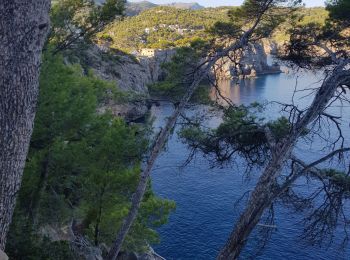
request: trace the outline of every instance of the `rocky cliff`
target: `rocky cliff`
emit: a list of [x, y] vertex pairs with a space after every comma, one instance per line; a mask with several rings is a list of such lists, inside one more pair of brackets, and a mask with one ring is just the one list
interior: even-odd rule
[[[124, 53], [111, 50], [105, 46], [92, 45], [85, 49], [80, 51], [79, 55], [75, 55], [75, 57], [66, 57], [71, 62], [78, 62], [84, 66], [92, 70], [96, 75], [105, 80], [115, 82], [117, 89], [134, 94], [136, 96], [148, 96], [148, 85], [158, 81], [164, 77], [164, 72], [161, 67], [161, 64], [171, 60], [172, 55], [174, 55], [174, 50], [169, 50], [159, 51], [153, 56], [135, 56]], [[147, 113], [148, 109], [146, 102], [142, 101], [132, 100], [132, 102], [122, 103], [117, 103], [111, 100], [105, 104], [101, 104], [98, 112], [102, 112], [109, 110], [114, 114], [126, 118], [127, 121], [134, 121], [139, 119]]]
[[283, 44], [282, 45], [277, 44], [275, 41], [268, 39], [262, 39], [260, 43], [263, 47], [266, 54], [274, 55], [278, 55], [278, 52], [280, 48], [281, 48]]
[[[165, 77], [165, 73], [161, 66], [163, 63], [171, 61], [171, 59], [176, 52], [174, 49], [164, 50], [159, 50], [145, 49], [140, 53], [133, 55], [122, 53], [113, 53], [106, 47], [92, 46], [87, 53], [88, 64], [94, 71], [98, 75], [103, 79], [115, 81], [122, 90], [135, 92], [144, 94], [148, 94], [148, 85], [163, 79]], [[259, 43], [249, 44], [240, 54], [232, 53], [230, 57], [226, 57], [216, 64], [215, 73], [218, 78], [223, 78], [228, 79], [236, 77], [254, 77], [262, 74], [277, 73], [281, 72], [279, 65], [269, 65], [267, 61], [267, 55], [270, 54], [274, 55], [277, 51], [277, 47], [273, 42], [263, 41]], [[239, 60], [236, 63], [232, 60]]]
[[[213, 71], [217, 79], [231, 79], [239, 77], [255, 77], [264, 74], [281, 73], [280, 67], [277, 65], [269, 65], [267, 61], [267, 56], [266, 51], [268, 47], [261, 43], [256, 43], [254, 44], [250, 44], [241, 52], [237, 53], [231, 53], [229, 57], [225, 57], [217, 63]], [[271, 53], [271, 48], [268, 52]]]
[[119, 88], [126, 91], [133, 91], [138, 93], [147, 94], [148, 92], [148, 85], [157, 81], [164, 75], [160, 65], [165, 62], [170, 61], [174, 51], [170, 50], [159, 51], [153, 56], [135, 56], [120, 52], [109, 50], [107, 47], [94, 45], [87, 49], [85, 55], [87, 64], [95, 73], [97, 75], [103, 79], [111, 81], [115, 81]]
[[[67, 241], [70, 245], [70, 247], [74, 253], [79, 259], [94, 260], [103, 260], [103, 255], [107, 253], [110, 249], [103, 243], [98, 246], [93, 245], [85, 236], [81, 235], [78, 231], [74, 226], [75, 221], [73, 220], [71, 224], [63, 227], [48, 225], [42, 226], [40, 229], [40, 234], [44, 237], [48, 238], [52, 241]], [[153, 250], [153, 248], [149, 246], [147, 251], [143, 253], [127, 252], [121, 252], [118, 256], [117, 260], [164, 260], [166, 259], [159, 255]], [[0, 260], [9, 260], [4, 252], [0, 250]]]
[[[78, 57], [81, 64], [85, 64], [88, 68], [92, 69], [96, 75], [103, 79], [115, 82], [117, 87], [121, 90], [134, 93], [139, 96], [148, 96], [148, 85], [163, 79], [165, 76], [165, 72], [161, 66], [164, 62], [168, 62], [175, 53], [175, 49], [163, 50], [144, 49], [141, 53], [136, 53], [137, 56], [111, 50], [106, 46], [101, 46], [93, 45], [82, 51], [82, 54]], [[258, 75], [272, 73], [277, 73], [281, 72], [279, 66], [272, 66], [267, 63], [267, 56], [266, 52], [271, 53], [274, 46], [267, 44], [250, 44], [239, 56], [238, 63], [234, 63], [229, 57], [226, 57], [216, 64], [214, 72], [217, 79], [231, 79], [237, 77], [254, 77]], [[146, 102], [142, 101], [135, 101], [121, 104], [111, 101], [99, 107], [99, 112], [103, 112], [107, 110], [111, 110], [113, 114], [124, 117], [129, 121], [134, 121], [139, 119], [147, 113], [148, 109]]]
[[[141, 94], [148, 94], [148, 85], [163, 79], [166, 75], [161, 66], [165, 62], [169, 62], [175, 53], [175, 49], [163, 50], [153, 50], [149, 49], [149, 52], [139, 53], [136, 56], [123, 53], [112, 52], [107, 48], [92, 46], [87, 52], [87, 62], [94, 72], [103, 79], [115, 81], [119, 88], [126, 91], [132, 91]], [[267, 54], [273, 54], [276, 48], [272, 43], [266, 42], [259, 43], [251, 44], [246, 48], [239, 55], [237, 64], [233, 62], [233, 58], [226, 57], [216, 64], [215, 72], [217, 77], [228, 79], [241, 76], [252, 77], [263, 74], [276, 73], [281, 73], [279, 65], [269, 65], [267, 61]]]

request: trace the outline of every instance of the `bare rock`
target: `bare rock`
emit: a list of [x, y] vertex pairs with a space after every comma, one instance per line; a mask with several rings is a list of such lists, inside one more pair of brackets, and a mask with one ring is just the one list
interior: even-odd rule
[[268, 64], [267, 59], [267, 55], [263, 45], [258, 43], [253, 44], [249, 44], [247, 48], [244, 49], [238, 60], [237, 64], [233, 63], [231, 59], [227, 57], [224, 58], [217, 63], [213, 72], [216, 76], [216, 78], [223, 79], [229, 79], [241, 77], [255, 77], [259, 75], [265, 74], [276, 73], [281, 73], [280, 67], [276, 64], [272, 66]]
[[0, 260], [8, 260], [8, 256], [0, 249]]

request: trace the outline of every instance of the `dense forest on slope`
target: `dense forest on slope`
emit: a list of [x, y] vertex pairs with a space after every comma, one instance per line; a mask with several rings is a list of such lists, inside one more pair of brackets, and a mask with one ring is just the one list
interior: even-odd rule
[[[226, 17], [229, 8], [212, 8], [194, 11], [164, 7], [159, 7], [144, 12], [138, 16], [120, 21], [124, 8], [124, 0], [107, 0], [105, 5], [97, 6], [91, 0], [63, 0], [56, 2], [51, 11], [51, 33], [43, 51], [40, 78], [26, 89], [21, 89], [21, 84], [13, 85], [2, 79], [2, 84], [10, 94], [1, 96], [2, 108], [1, 115], [5, 115], [3, 107], [13, 107], [12, 114], [30, 110], [36, 112], [34, 132], [28, 136], [29, 153], [24, 156], [25, 165], [23, 179], [21, 169], [16, 172], [15, 189], [4, 176], [12, 175], [0, 167], [2, 184], [0, 209], [14, 207], [13, 198], [17, 197], [16, 211], [11, 213], [5, 226], [1, 228], [3, 240], [1, 250], [6, 245], [6, 251], [12, 259], [77, 259], [77, 251], [82, 244], [90, 250], [100, 250], [95, 256], [110, 255], [109, 259], [115, 259], [121, 249], [130, 252], [143, 252], [148, 250], [150, 244], [158, 242], [156, 228], [164, 224], [175, 206], [173, 202], [157, 197], [152, 191], [150, 174], [157, 158], [163, 150], [179, 116], [199, 88], [202, 81], [220, 58], [231, 52], [240, 53], [250, 41], [267, 35], [263, 29], [278, 23], [267, 18], [261, 26], [256, 14], [265, 15], [272, 2], [250, 1], [231, 17]], [[291, 151], [299, 139], [310, 133], [309, 126], [323, 117], [329, 118], [339, 127], [338, 118], [324, 112], [332, 98], [338, 99], [350, 86], [349, 61], [349, 36], [342, 34], [348, 25], [348, 12], [333, 13], [333, 21], [324, 22], [328, 12], [321, 8], [303, 9], [300, 13], [306, 15], [295, 23], [284, 22], [270, 39], [282, 42], [286, 40], [286, 29], [294, 29], [285, 58], [302, 68], [305, 64], [311, 69], [334, 67], [315, 94], [315, 101], [303, 112], [293, 107], [290, 118], [282, 117], [275, 123], [266, 124], [247, 109], [233, 104], [228, 109], [220, 107], [225, 113], [223, 122], [217, 130], [203, 131], [200, 124], [190, 124], [191, 119], [185, 118], [193, 128], [183, 130], [183, 140], [205, 152], [220, 155], [220, 149], [224, 148], [224, 155], [219, 161], [230, 160], [234, 152], [253, 152], [252, 163], [260, 163], [255, 157], [261, 151], [264, 158], [262, 165], [270, 160], [271, 167], [266, 168], [238, 225], [221, 254], [220, 259], [230, 259], [233, 254], [239, 255], [251, 232], [267, 208], [299, 177], [308, 176], [321, 180], [327, 194], [335, 192], [337, 197], [322, 204], [333, 208], [334, 202], [342, 206], [344, 200], [349, 198], [349, 174], [332, 170], [320, 171], [308, 165], [291, 155]], [[147, 123], [141, 124], [129, 123], [109, 111], [99, 112], [98, 108], [108, 100], [123, 102], [128, 94], [120, 92], [116, 83], [102, 80], [93, 73], [87, 63], [79, 64], [66, 56], [78, 57], [75, 52], [85, 46], [90, 46], [96, 38], [101, 41], [111, 42], [113, 48], [130, 51], [143, 47], [162, 48], [191, 45], [180, 50], [171, 63], [167, 64], [168, 76], [164, 81], [150, 89], [160, 95], [178, 98], [174, 104], [175, 111], [155, 138], [154, 145], [149, 145], [153, 136]], [[236, 22], [244, 30], [252, 24], [252, 29], [242, 34], [236, 30], [229, 36], [236, 42], [222, 51], [213, 50], [212, 56], [207, 55], [211, 41], [204, 41], [213, 36], [207, 31], [217, 22]], [[29, 43], [23, 54], [18, 47], [13, 55], [8, 45], [3, 53], [6, 59], [17, 62], [12, 71], [6, 68], [6, 79], [31, 76], [30, 71], [22, 68], [17, 53], [24, 55], [23, 65], [32, 49]], [[304, 170], [294, 172], [277, 188], [279, 177], [285, 177], [281, 171], [281, 165], [287, 161], [299, 164]], [[12, 134], [8, 126], [23, 126], [9, 116], [5, 116], [0, 119], [6, 123], [1, 136]], [[14, 94], [21, 93], [25, 102], [33, 88], [35, 97], [29, 106], [18, 109], [19, 100]], [[332, 146], [333, 152], [315, 162], [327, 160], [335, 155], [350, 151], [341, 144], [337, 150], [337, 140]], [[9, 168], [17, 159], [8, 148], [3, 150], [11, 155], [0, 161]], [[338, 45], [333, 52], [326, 47], [335, 40]], [[337, 219], [327, 223], [330, 232], [337, 223]], [[317, 55], [316, 48], [326, 48], [325, 55]], [[21, 33], [14, 28], [16, 34], [11, 39], [14, 44]], [[35, 30], [44, 29], [49, 24], [36, 24]], [[23, 132], [19, 133], [5, 142], [11, 144]], [[208, 56], [206, 60], [197, 71], [199, 59]], [[216, 32], [218, 37], [228, 36], [226, 31]], [[119, 60], [107, 54], [100, 59]], [[239, 147], [228, 154], [225, 145], [229, 148]], [[5, 229], [13, 217], [10, 232]], [[36, 52], [41, 54], [44, 40]], [[25, 127], [33, 126], [33, 122], [29, 120]], [[340, 211], [327, 215], [334, 218]], [[252, 138], [251, 132], [262, 138]], [[113, 20], [117, 21], [102, 31]], [[40, 84], [40, 95], [37, 104], [38, 90]], [[9, 196], [12, 202], [5, 204]], [[257, 103], [252, 108], [261, 108]], [[343, 6], [333, 6], [342, 10]], [[326, 214], [321, 214], [321, 218], [321, 222]], [[344, 223], [350, 222], [345, 218]]]
[[[187, 10], [161, 6], [149, 9], [136, 16], [130, 17], [126, 17], [123, 21], [113, 23], [106, 28], [103, 33], [99, 34], [99, 40], [107, 40], [111, 42], [110, 48], [120, 49], [129, 52], [145, 47], [156, 48], [165, 48], [186, 45], [193, 40], [198, 38], [205, 39], [212, 37], [208, 31], [216, 22], [228, 22], [229, 18], [227, 15], [228, 11], [236, 7], [207, 8], [199, 10]], [[299, 23], [305, 24], [311, 21], [317, 23], [323, 24], [327, 16], [327, 11], [323, 8], [302, 8], [297, 12], [301, 17]], [[281, 43], [289, 38], [286, 32], [292, 25], [288, 22], [283, 22], [273, 35], [272, 40]]]
[[213, 25], [218, 21], [226, 21], [228, 8], [219, 8], [213, 9], [211, 8], [193, 11], [191, 10], [178, 9], [170, 7], [158, 7], [142, 12], [140, 15], [132, 17], [126, 17], [124, 21], [111, 24], [104, 32], [100, 34], [101, 38], [112, 40], [111, 48], [121, 49], [125, 51], [129, 51], [145, 47], [162, 48], [179, 45], [184, 41], [194, 38], [207, 38], [208, 36], [205, 30]]
[[[40, 84], [41, 92], [35, 126], [18, 201], [7, 247], [8, 254], [15, 259], [69, 259], [76, 259], [68, 249], [69, 237], [63, 229], [79, 229], [77, 235], [87, 236], [96, 246], [102, 243], [110, 245], [129, 207], [129, 202], [138, 181], [141, 161], [148, 144], [148, 135], [147, 128], [127, 125], [122, 118], [117, 118], [108, 113], [104, 114], [96, 114], [97, 107], [111, 92], [116, 99], [121, 94], [115, 93], [115, 84], [101, 80], [90, 73], [83, 75], [81, 65], [65, 65], [61, 56], [51, 56], [47, 54], [41, 72]], [[158, 241], [157, 233], [152, 229], [165, 222], [169, 213], [174, 207], [173, 203], [156, 197], [153, 193], [150, 185], [142, 205], [141, 213], [125, 245], [126, 250], [140, 252], [147, 250], [149, 243], [154, 243]], [[51, 248], [44, 252], [40, 249], [44, 247]], [[71, 226], [73, 220], [76, 224]]]
[[[85, 259], [89, 255], [81, 255], [83, 251], [74, 247], [77, 239], [83, 240], [92, 251], [96, 249], [98, 255], [105, 254], [112, 242], [130, 206], [131, 197], [139, 180], [141, 165], [149, 146], [151, 134], [147, 122], [141, 125], [128, 123], [121, 117], [114, 115], [107, 109], [102, 114], [97, 108], [111, 100], [118, 104], [124, 103], [129, 93], [121, 91], [116, 82], [102, 80], [95, 75], [83, 59], [75, 59], [83, 49], [91, 44], [90, 39], [101, 25], [103, 18], [107, 24], [110, 13], [114, 17], [116, 12], [114, 8], [102, 9], [84, 0], [67, 0], [55, 2], [51, 11], [51, 25], [53, 29], [44, 49], [39, 83], [40, 91], [34, 128], [16, 206], [5, 249], [11, 259], [79, 259], [78, 254]], [[141, 211], [123, 246], [125, 251], [142, 253], [149, 250], [149, 245], [160, 241], [155, 228], [165, 223], [169, 214], [175, 207], [173, 202], [159, 198], [152, 191], [152, 185], [149, 181], [146, 194], [142, 202]], [[68, 29], [73, 25], [80, 29], [79, 33]], [[114, 6], [120, 0], [111, 0]]]
[[[324, 25], [326, 20], [328, 17], [328, 11], [324, 8], [318, 7], [314, 7], [316, 8], [303, 8], [299, 10], [298, 11], [296, 15], [299, 16], [298, 21], [294, 26], [299, 26], [303, 26], [310, 23], [316, 23], [314, 24]], [[280, 25], [272, 35], [272, 40], [279, 44], [284, 43], [284, 42], [289, 40], [290, 35], [287, 33], [293, 26], [290, 22], [285, 22]]]

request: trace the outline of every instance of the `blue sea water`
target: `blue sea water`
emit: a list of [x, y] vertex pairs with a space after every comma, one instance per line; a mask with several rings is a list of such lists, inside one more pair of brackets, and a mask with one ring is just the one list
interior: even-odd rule
[[[167, 144], [167, 149], [158, 160], [152, 175], [153, 188], [160, 197], [174, 200], [177, 206], [176, 211], [170, 215], [169, 222], [158, 230], [161, 237], [161, 243], [154, 246], [155, 251], [167, 259], [214, 259], [225, 242], [229, 235], [237, 218], [244, 207], [244, 202], [236, 206], [235, 202], [247, 192], [253, 189], [259, 173], [258, 168], [245, 174], [245, 163], [239, 159], [235, 164], [213, 169], [208, 161], [199, 154], [187, 167], [181, 167], [189, 155], [189, 150], [179, 139], [175, 132]], [[343, 234], [340, 227], [335, 234], [334, 243], [329, 246], [311, 246], [300, 238], [303, 228], [301, 214], [297, 214], [293, 210], [278, 204], [275, 208], [275, 223], [277, 227], [264, 250], [258, 254], [256, 245], [259, 238], [258, 232], [253, 233], [242, 255], [241, 259], [350, 259], [350, 248], [341, 249], [339, 243]], [[319, 84], [320, 75], [302, 72], [297, 74], [279, 74], [262, 76], [256, 79], [246, 80], [240, 82], [239, 86], [230, 82], [221, 82], [220, 87], [223, 93], [237, 104], [249, 104], [256, 101], [261, 102], [270, 101], [291, 102], [295, 89], [309, 88], [309, 91], [297, 92], [294, 96], [294, 102], [304, 108], [310, 103], [311, 97], [307, 95]], [[324, 144], [320, 141], [313, 144], [300, 143], [294, 152], [307, 161], [311, 161], [326, 152], [319, 150]], [[154, 107], [155, 123], [156, 128], [163, 124], [166, 117], [170, 115], [173, 108], [170, 104], [163, 103], [160, 107]], [[337, 106], [330, 111], [343, 117], [343, 129], [348, 143], [350, 135], [349, 123], [350, 119], [350, 111], [349, 107], [338, 108]], [[272, 105], [265, 116], [270, 119], [278, 116], [278, 105]], [[298, 185], [298, 190], [307, 192], [314, 188], [312, 183], [308, 183], [301, 181]], [[217, 125], [220, 121], [220, 117], [212, 119], [208, 124]], [[334, 134], [334, 127], [331, 127], [330, 139]]]

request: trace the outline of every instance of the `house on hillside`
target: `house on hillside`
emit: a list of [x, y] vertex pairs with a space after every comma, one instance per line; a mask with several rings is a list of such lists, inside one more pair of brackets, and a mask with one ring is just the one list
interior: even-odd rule
[[176, 52], [176, 50], [175, 48], [165, 49], [158, 49], [148, 48], [144, 48], [140, 50], [139, 49], [138, 56], [144, 57], [151, 58], [163, 59], [165, 61], [169, 61], [170, 58], [173, 57]]
[[150, 57], [155, 57], [158, 53], [161, 50], [149, 48], [144, 48], [140, 50], [140, 54], [141, 56]]

